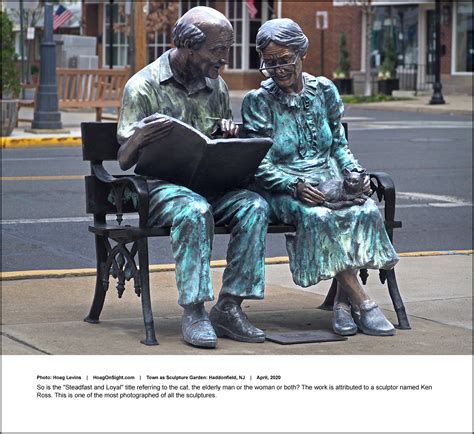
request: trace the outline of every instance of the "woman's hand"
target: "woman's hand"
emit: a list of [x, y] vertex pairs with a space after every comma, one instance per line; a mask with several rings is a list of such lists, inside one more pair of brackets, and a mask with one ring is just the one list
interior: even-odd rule
[[363, 193], [367, 194], [365, 195], [370, 195], [372, 192], [370, 184], [370, 177], [367, 175], [365, 175], [363, 187]]
[[311, 205], [319, 205], [325, 201], [325, 195], [314, 186], [308, 183], [303, 182], [299, 182], [296, 186], [296, 197], [302, 202]]

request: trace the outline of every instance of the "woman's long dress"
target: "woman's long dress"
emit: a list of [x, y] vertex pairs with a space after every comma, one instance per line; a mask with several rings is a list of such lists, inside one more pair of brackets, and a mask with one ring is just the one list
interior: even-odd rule
[[363, 170], [348, 148], [341, 120], [343, 113], [343, 105], [337, 90], [331, 81], [323, 77], [315, 77], [303, 73], [304, 89], [298, 94], [286, 94], [270, 79], [263, 82], [260, 89], [252, 91], [245, 96], [242, 108], [242, 115], [246, 134], [251, 137], [270, 137], [275, 142], [262, 162], [256, 174], [256, 188], [269, 202], [273, 220], [297, 226], [295, 234], [287, 235], [287, 247], [293, 279], [296, 284], [305, 287], [333, 277], [341, 271], [360, 268], [391, 269], [399, 260], [386, 232], [382, 218], [374, 201], [370, 198], [362, 205], [356, 205], [338, 210], [332, 210], [322, 206], [309, 206], [294, 198], [294, 188], [299, 180], [316, 184], [329, 179], [342, 179], [341, 170], [359, 171]]

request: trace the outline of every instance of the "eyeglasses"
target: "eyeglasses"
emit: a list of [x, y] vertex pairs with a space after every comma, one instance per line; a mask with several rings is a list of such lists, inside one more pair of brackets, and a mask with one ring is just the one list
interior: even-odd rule
[[274, 61], [268, 61], [266, 62], [262, 60], [259, 69], [262, 74], [263, 75], [268, 78], [273, 77], [276, 73], [276, 69], [281, 69], [288, 73], [293, 73], [296, 69], [296, 64], [299, 58], [298, 54], [293, 61], [289, 63], [283, 64], [277, 64], [279, 63], [274, 64]]

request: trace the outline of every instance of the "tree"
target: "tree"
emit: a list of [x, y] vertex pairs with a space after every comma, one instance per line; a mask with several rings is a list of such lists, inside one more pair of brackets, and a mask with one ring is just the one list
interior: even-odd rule
[[339, 78], [341, 79], [350, 78], [350, 67], [351, 67], [349, 58], [349, 54], [347, 50], [346, 36], [343, 32], [340, 36], [339, 45], [339, 61], [338, 66], [334, 73], [334, 78]]
[[4, 12], [0, 11], [1, 39], [1, 76], [0, 99], [17, 97], [20, 91], [20, 82], [16, 65], [17, 56], [15, 50], [15, 46], [12, 22]]
[[384, 59], [379, 70], [379, 74], [378, 75], [380, 79], [388, 79], [395, 78], [396, 72], [396, 56], [392, 32], [387, 30], [384, 35]]
[[43, 2], [39, 2], [36, 7], [23, 8], [23, 17], [20, 16], [20, 10], [15, 10], [15, 14], [18, 20], [19, 21], [23, 19], [24, 30], [24, 47], [26, 47], [26, 78], [25, 76], [26, 83], [31, 83], [31, 78], [33, 67], [32, 62], [34, 46], [34, 40], [27, 39], [27, 27], [35, 28], [43, 16], [43, 12], [44, 8]]

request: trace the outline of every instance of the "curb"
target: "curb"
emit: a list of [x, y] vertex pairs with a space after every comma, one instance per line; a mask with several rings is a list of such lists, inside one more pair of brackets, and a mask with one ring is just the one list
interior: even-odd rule
[[1, 137], [1, 148], [23, 148], [46, 147], [70, 147], [83, 145], [81, 136], [50, 136], [42, 137]]
[[[56, 278], [96, 276], [96, 268], [86, 268], [84, 269], [41, 270], [32, 270], [5, 272], [0, 272], [0, 281], [26, 280], [33, 279]], [[451, 250], [449, 251], [429, 251], [415, 252], [399, 253], [398, 257], [418, 257], [437, 256], [460, 255], [470, 255], [474, 254], [474, 250]], [[175, 270], [175, 264], [158, 264], [149, 266], [150, 272], [162, 272]], [[289, 259], [286, 255], [279, 257], [265, 258], [265, 265], [289, 264]], [[226, 260], [215, 260], [210, 263], [211, 268], [224, 268], [227, 264]]]

